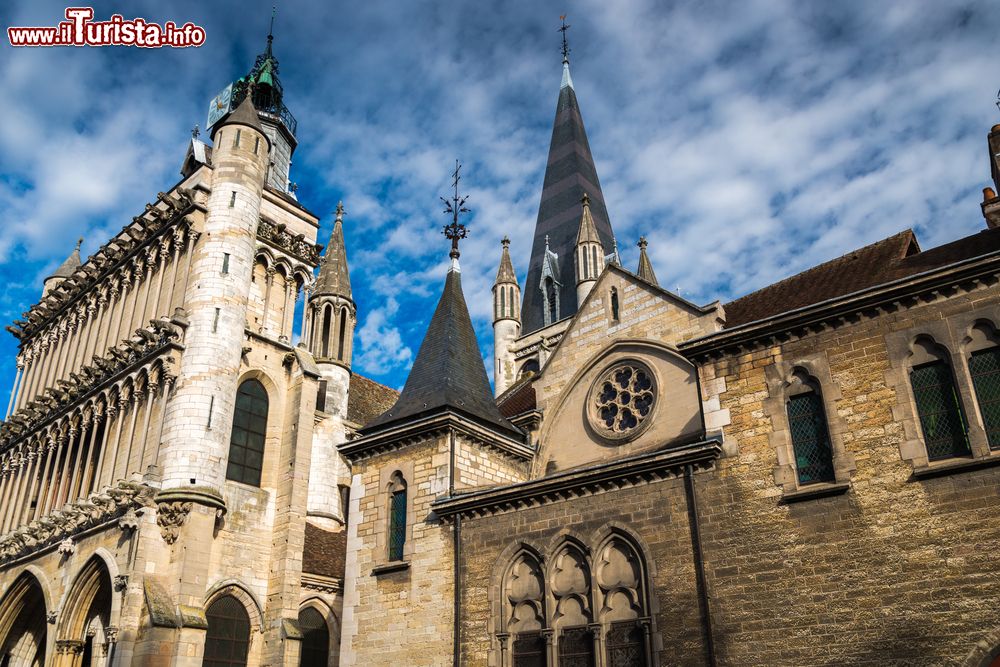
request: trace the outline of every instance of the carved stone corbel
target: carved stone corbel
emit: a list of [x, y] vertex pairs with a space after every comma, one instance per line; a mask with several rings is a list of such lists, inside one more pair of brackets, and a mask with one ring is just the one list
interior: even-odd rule
[[162, 537], [167, 544], [173, 545], [178, 538], [180, 529], [183, 525], [192, 507], [192, 503], [188, 501], [174, 501], [170, 502], [161, 502], [157, 504], [157, 524], [160, 529]]

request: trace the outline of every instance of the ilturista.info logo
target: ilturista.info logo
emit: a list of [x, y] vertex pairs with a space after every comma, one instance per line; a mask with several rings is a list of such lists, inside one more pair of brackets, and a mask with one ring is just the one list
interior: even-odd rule
[[201, 46], [205, 42], [206, 34], [204, 28], [191, 22], [178, 26], [174, 21], [168, 21], [161, 25], [142, 18], [127, 19], [116, 13], [106, 21], [93, 21], [94, 11], [92, 7], [67, 7], [64, 14], [66, 19], [51, 27], [8, 27], [7, 32], [10, 44], [15, 47], [98, 46], [133, 46], [145, 48], [158, 48], [165, 47], [180, 48]]

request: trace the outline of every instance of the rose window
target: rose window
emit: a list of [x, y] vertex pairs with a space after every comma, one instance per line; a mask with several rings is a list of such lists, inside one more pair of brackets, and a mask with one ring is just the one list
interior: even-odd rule
[[647, 367], [635, 362], [623, 362], [614, 366], [604, 373], [597, 382], [592, 392], [590, 415], [591, 424], [603, 436], [613, 439], [622, 439], [637, 435], [647, 424], [655, 403], [656, 389], [653, 374]]

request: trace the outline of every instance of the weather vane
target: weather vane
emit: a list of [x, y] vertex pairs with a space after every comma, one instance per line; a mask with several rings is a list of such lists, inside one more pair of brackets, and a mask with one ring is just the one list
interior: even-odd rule
[[562, 46], [563, 62], [568, 64], [570, 50], [568, 46], [567, 37], [566, 33], [571, 26], [566, 24], [565, 21], [567, 15], [565, 14], [560, 16], [562, 24], [558, 31], [562, 33]]
[[454, 194], [450, 200], [440, 197], [445, 206], [444, 213], [452, 215], [452, 223], [443, 227], [443, 234], [453, 242], [450, 254], [450, 258], [457, 259], [459, 255], [458, 244], [459, 239], [468, 237], [468, 230], [464, 224], [459, 223], [459, 215], [471, 211], [464, 205], [469, 196], [459, 196], [460, 170], [462, 165], [456, 158], [456, 168], [452, 175]]

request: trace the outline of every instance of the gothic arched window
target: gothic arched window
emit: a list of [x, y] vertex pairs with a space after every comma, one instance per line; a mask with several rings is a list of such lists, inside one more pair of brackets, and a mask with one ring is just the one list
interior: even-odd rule
[[947, 352], [929, 339], [919, 339], [914, 346], [914, 364], [910, 370], [910, 382], [928, 457], [930, 461], [959, 456], [965, 456], [971, 453], [965, 420], [950, 364], [947, 361]]
[[346, 324], [348, 314], [347, 308], [341, 308], [340, 312], [339, 321], [338, 356], [338, 360], [344, 361], [345, 357]]
[[264, 386], [256, 379], [248, 379], [240, 385], [237, 395], [226, 477], [231, 480], [256, 486], [260, 486], [266, 432], [268, 409], [268, 397]]
[[545, 282], [546, 311], [548, 314], [548, 320], [546, 324], [550, 324], [558, 320], [558, 316], [557, 299], [555, 287], [553, 279], [550, 277], [546, 277]]
[[332, 309], [328, 304], [324, 309], [322, 331], [321, 337], [322, 342], [321, 347], [323, 358], [329, 358], [329, 343], [331, 328], [331, 320], [333, 316]]
[[981, 321], [974, 326], [970, 335], [971, 339], [970, 344], [971, 353], [968, 359], [968, 366], [988, 446], [994, 450], [1000, 448], [1000, 346], [996, 345], [998, 338], [997, 333], [991, 323]]
[[315, 609], [310, 607], [301, 611], [299, 615], [299, 624], [303, 635], [300, 662], [301, 667], [325, 666], [329, 663], [330, 633], [325, 618]]
[[407, 515], [407, 492], [406, 483], [401, 474], [397, 472], [393, 476], [389, 488], [389, 520], [388, 543], [388, 556], [390, 561], [403, 561], [406, 536]]
[[249, 617], [242, 603], [234, 597], [227, 595], [214, 601], [206, 611], [207, 629], [202, 667], [228, 667], [236, 665], [246, 666], [250, 641], [250, 622]]
[[787, 402], [786, 407], [798, 480], [800, 485], [818, 482], [831, 482], [835, 480], [829, 429], [821, 395], [815, 384], [807, 379], [802, 384], [803, 391], [790, 396]]

